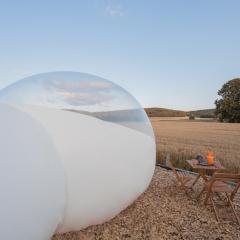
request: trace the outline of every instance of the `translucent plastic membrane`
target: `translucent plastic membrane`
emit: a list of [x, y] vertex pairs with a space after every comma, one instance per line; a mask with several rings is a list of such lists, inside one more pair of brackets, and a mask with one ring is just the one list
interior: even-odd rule
[[99, 77], [87, 74], [76, 72], [52, 72], [32, 76], [21, 80], [11, 85], [0, 91], [0, 101], [8, 102], [18, 104], [24, 104], [40, 106], [65, 110], [88, 115], [107, 121], [119, 124], [142, 132], [153, 137], [152, 127], [144, 110], [135, 99], [135, 98], [122, 88], [115, 84], [109, 81]]
[[[0, 148], [0, 172], [3, 176], [3, 180], [0, 185], [4, 196], [1, 210], [2, 214], [0, 229], [0, 239], [9, 240], [33, 240], [49, 239], [55, 231], [59, 233], [71, 231], [77, 231], [91, 225], [102, 223], [112, 218], [134, 201], [149, 186], [154, 170], [156, 158], [156, 147], [151, 124], [144, 111], [135, 99], [123, 89], [115, 84], [104, 79], [86, 74], [71, 72], [54, 72], [36, 75], [19, 81], [0, 91], [0, 114], [1, 120], [0, 129], [1, 134], [0, 141], [2, 148]], [[20, 223], [23, 218], [25, 224]]]

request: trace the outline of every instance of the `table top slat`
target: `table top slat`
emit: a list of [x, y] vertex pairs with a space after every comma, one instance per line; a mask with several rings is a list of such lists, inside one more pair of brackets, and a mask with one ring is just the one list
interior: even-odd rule
[[219, 161], [215, 161], [213, 165], [205, 166], [199, 164], [198, 161], [199, 160], [193, 159], [189, 160], [186, 160], [186, 162], [190, 165], [192, 169], [197, 169], [202, 170], [200, 169], [209, 170], [215, 170], [213, 171], [220, 170], [225, 169], [225, 168]]

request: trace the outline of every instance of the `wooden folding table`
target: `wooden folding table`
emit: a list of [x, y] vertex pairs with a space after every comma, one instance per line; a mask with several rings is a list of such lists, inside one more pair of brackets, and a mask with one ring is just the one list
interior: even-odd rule
[[200, 177], [202, 177], [204, 181], [208, 181], [209, 180], [206, 174], [207, 171], [211, 171], [213, 173], [220, 170], [225, 169], [220, 162], [216, 161], [215, 161], [213, 165], [208, 165], [206, 166], [200, 165], [196, 159], [191, 159], [193, 160], [186, 160], [186, 162], [190, 165], [192, 169], [197, 171], [198, 173], [198, 175], [194, 181], [191, 186], [192, 187], [196, 184]]

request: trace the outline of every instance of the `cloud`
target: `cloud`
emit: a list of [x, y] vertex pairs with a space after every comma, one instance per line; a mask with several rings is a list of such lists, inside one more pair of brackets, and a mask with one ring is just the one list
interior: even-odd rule
[[104, 93], [106, 94], [100, 93], [95, 93], [95, 94], [90, 92], [74, 93], [64, 92], [61, 98], [64, 102], [73, 106], [82, 106], [97, 105], [101, 104], [105, 102], [108, 102], [114, 99], [114, 96], [110, 93]]
[[125, 10], [119, 5], [108, 5], [105, 9], [106, 13], [112, 17], [123, 17], [125, 14]]
[[100, 105], [101, 104], [112, 101], [116, 97], [112, 93], [119, 88], [110, 82], [101, 80], [86, 81], [88, 80], [78, 81], [71, 80], [65, 81], [62, 79], [57, 79], [52, 81], [44, 81], [44, 88], [46, 91], [44, 95], [53, 96], [53, 95], [61, 102], [65, 105], [78, 106]]
[[101, 80], [85, 81], [84, 80], [80, 81], [66, 81], [59, 79], [56, 80], [51, 82], [46, 81], [45, 86], [47, 88], [53, 88], [61, 91], [62, 90], [64, 91], [77, 92], [92, 91], [90, 92], [106, 91], [110, 90], [116, 87], [110, 82], [105, 81]]

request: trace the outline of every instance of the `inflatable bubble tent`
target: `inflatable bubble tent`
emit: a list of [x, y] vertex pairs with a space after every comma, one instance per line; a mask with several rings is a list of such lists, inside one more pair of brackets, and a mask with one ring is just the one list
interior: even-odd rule
[[0, 220], [5, 226], [0, 228], [0, 239], [32, 239], [38, 240], [50, 239], [53, 234], [79, 230], [91, 225], [102, 223], [112, 218], [134, 201], [149, 185], [154, 171], [156, 150], [154, 134], [149, 120], [144, 110], [136, 100], [125, 90], [112, 82], [96, 76], [77, 72], [50, 72], [36, 75], [23, 79], [5, 88], [0, 91], [1, 137], [1, 165], [0, 174], [4, 177], [0, 184], [4, 195], [0, 209], [1, 213]]

